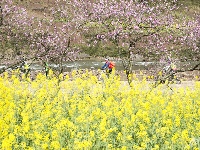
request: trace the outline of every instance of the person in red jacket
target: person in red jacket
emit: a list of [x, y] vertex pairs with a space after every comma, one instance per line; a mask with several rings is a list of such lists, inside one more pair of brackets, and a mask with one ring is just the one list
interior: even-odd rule
[[103, 70], [108, 69], [108, 72], [111, 73], [114, 66], [114, 64], [110, 61], [108, 60], [110, 59], [105, 59], [105, 63], [102, 67], [101, 69]]

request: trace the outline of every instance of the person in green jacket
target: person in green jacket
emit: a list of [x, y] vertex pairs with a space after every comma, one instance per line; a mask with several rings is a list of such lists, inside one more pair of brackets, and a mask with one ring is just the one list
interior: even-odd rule
[[30, 65], [28, 65], [25, 61], [24, 67], [24, 71], [26, 79], [27, 78], [30, 71]]
[[44, 62], [45, 70], [46, 78], [48, 76], [49, 72], [49, 66], [47, 62]]

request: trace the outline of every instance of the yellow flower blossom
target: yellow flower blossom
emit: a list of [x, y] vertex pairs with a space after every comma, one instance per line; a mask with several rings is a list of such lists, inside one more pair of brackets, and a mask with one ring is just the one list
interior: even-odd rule
[[[0, 77], [0, 144], [0, 149], [4, 150], [15, 149], [111, 149], [137, 149], [135, 150], [150, 149], [154, 150], [161, 149], [198, 149], [200, 130], [200, 122], [198, 118], [200, 114], [200, 82], [196, 80], [194, 89], [186, 88], [173, 88], [173, 91], [162, 86], [150, 90], [151, 84], [147, 82], [145, 77], [138, 79], [135, 74], [129, 76], [133, 79], [131, 88], [128, 84], [122, 83], [119, 78], [112, 74], [108, 79], [106, 75], [104, 82], [98, 82], [98, 78], [90, 71], [74, 71], [66, 75], [64, 80], [62, 74], [59, 78], [55, 77], [52, 71], [48, 79], [42, 74], [38, 74], [34, 81], [19, 78], [19, 72], [15, 71], [12, 75], [5, 73]], [[144, 74], [141, 73], [140, 77]]]

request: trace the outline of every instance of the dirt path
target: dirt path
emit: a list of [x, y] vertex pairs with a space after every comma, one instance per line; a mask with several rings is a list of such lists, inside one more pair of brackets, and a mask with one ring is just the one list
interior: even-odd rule
[[[192, 90], [195, 86], [195, 81], [182, 81], [182, 83], [180, 84], [171, 84], [171, 87], [176, 88], [192, 88]], [[198, 80], [198, 82], [199, 82], [199, 81]]]
[[[182, 81], [181, 84], [169, 84], [169, 87], [173, 89], [181, 88], [185, 89], [189, 88], [190, 89], [195, 89], [195, 83], [198, 82], [200, 83], [200, 81]], [[124, 86], [128, 86], [128, 82], [126, 81], [121, 81], [122, 88]], [[163, 84], [163, 89], [167, 89], [168, 88], [167, 85]], [[151, 81], [147, 82], [150, 83], [154, 83]], [[149, 89], [149, 87], [144, 88], [146, 87], [143, 88], [146, 89], [146, 88]]]

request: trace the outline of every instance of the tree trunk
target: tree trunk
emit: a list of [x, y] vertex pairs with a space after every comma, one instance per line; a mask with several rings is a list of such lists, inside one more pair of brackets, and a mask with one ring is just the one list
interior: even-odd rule
[[[132, 68], [133, 70], [132, 57], [132, 52], [131, 54], [132, 50], [130, 49], [135, 48], [135, 42], [131, 41], [130, 42], [130, 43], [127, 56], [126, 58], [121, 57], [122, 61], [122, 64], [125, 70], [127, 80], [129, 84], [130, 85], [131, 85], [132, 79], [131, 74], [132, 76], [133, 71]], [[121, 54], [120, 50], [118, 50], [119, 52], [119, 54]]]
[[2, 6], [0, 6], [0, 26], [4, 25], [3, 24], [3, 15]]

